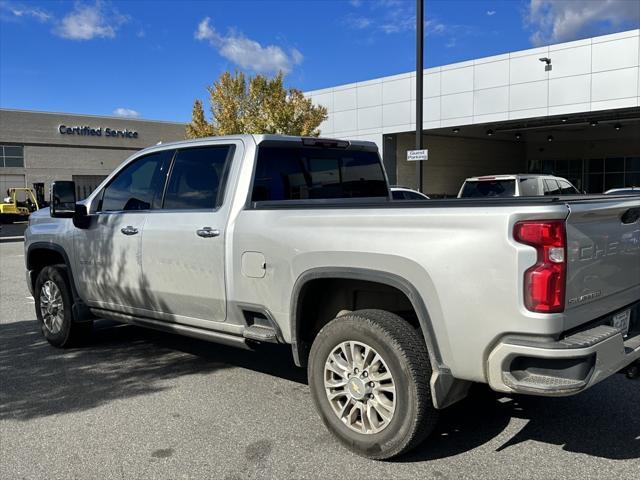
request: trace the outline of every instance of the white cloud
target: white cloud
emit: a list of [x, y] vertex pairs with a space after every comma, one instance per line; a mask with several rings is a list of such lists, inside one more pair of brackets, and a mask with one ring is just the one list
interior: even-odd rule
[[574, 40], [582, 37], [610, 32], [612, 27], [617, 28], [623, 27], [636, 28], [640, 22], [640, 3], [636, 0], [530, 0], [526, 21], [535, 30], [529, 39], [536, 45]]
[[348, 27], [353, 29], [360, 30], [365, 29], [372, 25], [373, 21], [369, 18], [352, 15], [347, 15], [344, 19], [343, 24]]
[[299, 64], [304, 60], [301, 52], [292, 48], [288, 53], [280, 47], [275, 45], [262, 46], [259, 42], [248, 38], [237, 32], [231, 31], [226, 35], [219, 34], [210, 23], [210, 18], [206, 17], [199, 23], [194, 35], [197, 40], [209, 42], [218, 52], [222, 56], [241, 68], [261, 73], [273, 73], [281, 71], [285, 74], [291, 72], [294, 66]]
[[132, 109], [121, 107], [120, 107], [113, 110], [113, 114], [117, 116], [131, 118], [137, 118], [141, 115], [138, 111]]
[[487, 16], [492, 16], [496, 14], [496, 11], [494, 10], [489, 10], [485, 12]]
[[10, 18], [14, 19], [27, 18], [33, 18], [43, 23], [47, 22], [53, 18], [51, 14], [37, 7], [27, 7], [21, 4], [16, 4], [2, 1], [4, 2], [0, 2], [0, 11], [5, 12], [2, 16], [4, 18], [8, 18], [4, 15], [8, 14]]
[[351, 6], [356, 7], [356, 8], [361, 6], [362, 4], [362, 0], [349, 0], [349, 4], [350, 2]]
[[63, 18], [54, 30], [55, 34], [63, 38], [75, 40], [90, 40], [94, 38], [114, 38], [121, 25], [129, 21], [129, 17], [121, 14], [112, 8], [107, 8], [103, 2], [99, 1], [92, 5], [79, 3], [75, 4], [74, 9]]

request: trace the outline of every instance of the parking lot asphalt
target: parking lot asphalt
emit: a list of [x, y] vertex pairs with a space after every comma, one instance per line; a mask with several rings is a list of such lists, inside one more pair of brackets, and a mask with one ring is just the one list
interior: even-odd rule
[[435, 434], [414, 452], [393, 462], [375, 462], [355, 456], [336, 443], [316, 415], [308, 391], [305, 371], [294, 366], [288, 347], [272, 347], [250, 352], [104, 321], [96, 322], [93, 342], [79, 348], [60, 350], [49, 346], [38, 332], [33, 301], [26, 287], [21, 243], [0, 243], [0, 478], [9, 479], [133, 478], [290, 479], [342, 478], [443, 479], [477, 478], [496, 479], [637, 479], [640, 475], [640, 381], [630, 381], [618, 374], [579, 396], [566, 398], [504, 397], [477, 394], [442, 412]]

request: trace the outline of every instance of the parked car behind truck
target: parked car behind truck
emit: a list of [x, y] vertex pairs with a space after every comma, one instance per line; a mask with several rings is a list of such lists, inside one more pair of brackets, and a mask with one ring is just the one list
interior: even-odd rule
[[549, 175], [527, 174], [520, 174], [516, 175], [492, 175], [467, 178], [459, 191], [458, 198], [508, 197], [533, 196], [577, 195], [582, 193], [566, 179]]
[[44, 336], [53, 345], [63, 348], [88, 335], [94, 318], [106, 318], [245, 348], [266, 342], [290, 344], [295, 365], [307, 367], [311, 396], [324, 424], [347, 448], [370, 458], [387, 459], [412, 449], [432, 433], [440, 410], [465, 397], [471, 383], [485, 383], [498, 392], [554, 396], [577, 394], [625, 368], [633, 376], [640, 354], [640, 200], [631, 198], [585, 196], [393, 202], [375, 143], [266, 135], [240, 135], [164, 144], [138, 152], [116, 169], [87, 199], [76, 203], [73, 182], [54, 183], [51, 208], [33, 214], [24, 238], [27, 279]]

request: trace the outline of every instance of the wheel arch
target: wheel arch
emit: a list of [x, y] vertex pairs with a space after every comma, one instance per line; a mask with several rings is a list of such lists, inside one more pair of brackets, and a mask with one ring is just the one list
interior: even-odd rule
[[38, 275], [43, 268], [47, 266], [58, 265], [63, 265], [70, 286], [73, 302], [73, 317], [75, 321], [86, 321], [94, 319], [94, 316], [89, 312], [88, 308], [79, 295], [77, 290], [72, 268], [68, 254], [62, 246], [47, 242], [33, 242], [27, 249], [26, 258], [27, 276], [30, 290], [35, 294], [35, 283]]
[[320, 267], [305, 271], [298, 277], [294, 285], [291, 302], [291, 316], [290, 329], [293, 356], [296, 364], [300, 366], [305, 364], [308, 348], [301, 339], [301, 334], [304, 323], [301, 319], [303, 304], [302, 299], [305, 289], [311, 282], [321, 279], [352, 280], [369, 282], [390, 287], [400, 291], [409, 301], [415, 313], [426, 345], [428, 349], [433, 371], [449, 371], [444, 364], [436, 339], [429, 311], [414, 285], [404, 278], [393, 273], [371, 269], [352, 267]]

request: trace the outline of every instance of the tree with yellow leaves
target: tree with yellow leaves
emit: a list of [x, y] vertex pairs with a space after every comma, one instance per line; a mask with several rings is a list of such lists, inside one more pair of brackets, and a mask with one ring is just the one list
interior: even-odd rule
[[194, 102], [191, 121], [186, 128], [186, 138], [197, 138], [210, 136], [246, 133], [255, 134], [283, 134], [303, 136], [318, 136], [320, 132], [318, 127], [327, 117], [327, 111], [325, 107], [313, 105], [310, 99], [306, 98], [301, 91], [293, 88], [285, 88], [282, 73], [272, 78], [268, 78], [262, 75], [251, 77], [247, 80], [242, 72], [231, 73], [225, 72], [208, 89], [212, 122], [207, 121], [202, 103], [199, 99]]

